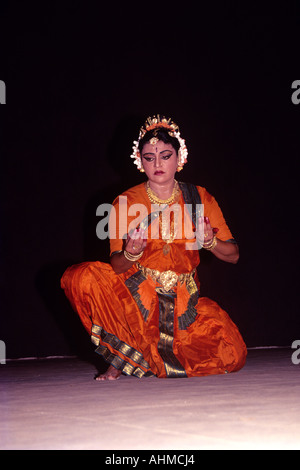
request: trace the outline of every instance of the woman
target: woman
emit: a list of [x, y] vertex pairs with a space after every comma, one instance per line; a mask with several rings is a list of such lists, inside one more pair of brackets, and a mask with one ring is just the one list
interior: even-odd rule
[[99, 376], [97, 380], [115, 380], [123, 373], [139, 377], [153, 375], [161, 378], [202, 376], [237, 371], [244, 365], [247, 353], [245, 344], [236, 326], [225, 312], [213, 301], [200, 295], [196, 269], [200, 261], [199, 249], [205, 249], [221, 260], [235, 264], [239, 257], [238, 246], [235, 242], [216, 201], [203, 187], [177, 182], [174, 177], [187, 161], [187, 150], [176, 123], [159, 115], [147, 119], [134, 145], [132, 157], [139, 170], [145, 172], [148, 182], [136, 186], [117, 197], [113, 204], [110, 223], [110, 264], [98, 262], [83, 263], [68, 268], [62, 279], [62, 287], [97, 348], [96, 352], [103, 356], [110, 365], [107, 371]]

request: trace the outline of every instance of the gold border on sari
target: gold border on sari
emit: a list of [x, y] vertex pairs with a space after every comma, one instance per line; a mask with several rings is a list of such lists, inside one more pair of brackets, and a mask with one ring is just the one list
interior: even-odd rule
[[141, 299], [139, 292], [139, 287], [142, 282], [146, 280], [146, 278], [144, 274], [141, 270], [138, 270], [138, 271], [128, 278], [125, 282], [125, 284], [129, 290], [135, 301], [145, 321], [147, 321], [149, 315], [149, 311], [144, 305]]
[[175, 292], [165, 292], [164, 289], [157, 287], [156, 290], [159, 300], [159, 324], [160, 338], [158, 342], [158, 351], [164, 362], [165, 370], [168, 378], [172, 378], [187, 377], [186, 373], [184, 368], [175, 355], [173, 350], [174, 330], [174, 305], [176, 294]]
[[[104, 357], [104, 359], [118, 369], [128, 375], [134, 375], [141, 377], [146, 374], [149, 374], [150, 366], [141, 353], [121, 340], [113, 334], [106, 332], [101, 326], [93, 324], [92, 331], [91, 340], [97, 347], [96, 352]], [[134, 366], [120, 356], [116, 354], [118, 353], [136, 364], [136, 366]], [[116, 353], [112, 352], [106, 345], [109, 345]], [[141, 368], [148, 369], [145, 371]]]
[[186, 283], [186, 287], [188, 292], [190, 296], [187, 307], [184, 313], [178, 317], [178, 326], [179, 330], [185, 330], [195, 321], [197, 314], [196, 306], [200, 297], [197, 285], [194, 278], [190, 278]]

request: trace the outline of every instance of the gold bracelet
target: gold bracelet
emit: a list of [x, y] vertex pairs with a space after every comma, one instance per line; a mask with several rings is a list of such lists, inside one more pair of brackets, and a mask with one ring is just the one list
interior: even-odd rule
[[128, 261], [134, 262], [141, 258], [143, 254], [143, 251], [140, 253], [136, 255], [132, 255], [134, 254], [128, 252], [125, 250], [124, 249], [123, 253], [125, 257]]
[[208, 245], [203, 244], [203, 248], [204, 248], [210, 251], [216, 247], [217, 243], [217, 239], [215, 235], [214, 235], [212, 240], [210, 241]]

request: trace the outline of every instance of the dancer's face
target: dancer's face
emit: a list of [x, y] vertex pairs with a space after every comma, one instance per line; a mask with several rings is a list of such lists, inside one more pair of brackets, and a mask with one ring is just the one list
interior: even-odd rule
[[147, 143], [145, 144], [142, 151], [142, 164], [149, 181], [152, 181], [158, 184], [164, 184], [174, 179], [178, 164], [178, 159], [177, 152], [170, 143], [165, 143], [159, 140], [156, 144]]

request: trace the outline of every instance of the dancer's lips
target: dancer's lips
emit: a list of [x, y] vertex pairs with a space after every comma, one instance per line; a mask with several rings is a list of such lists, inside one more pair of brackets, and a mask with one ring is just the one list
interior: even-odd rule
[[154, 175], [162, 175], [166, 172], [163, 171], [155, 171]]

